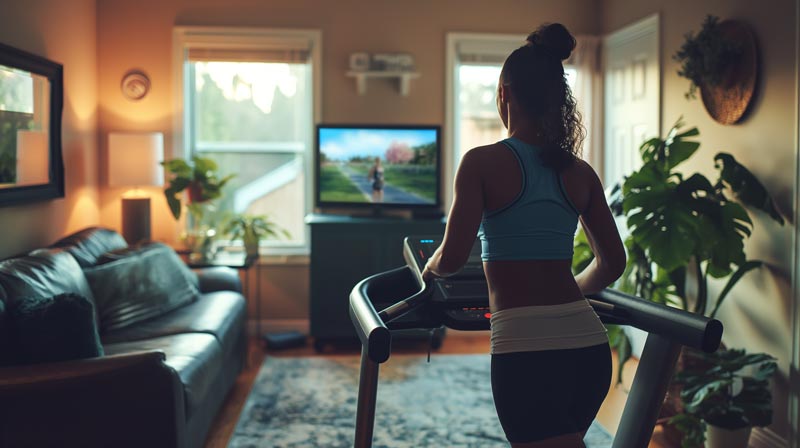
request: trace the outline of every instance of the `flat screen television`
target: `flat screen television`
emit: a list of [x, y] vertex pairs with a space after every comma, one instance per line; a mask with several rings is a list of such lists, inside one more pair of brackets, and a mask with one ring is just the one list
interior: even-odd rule
[[415, 211], [435, 211], [441, 208], [440, 187], [440, 127], [432, 125], [339, 125], [319, 124], [316, 130], [316, 207], [338, 207], [401, 208]]

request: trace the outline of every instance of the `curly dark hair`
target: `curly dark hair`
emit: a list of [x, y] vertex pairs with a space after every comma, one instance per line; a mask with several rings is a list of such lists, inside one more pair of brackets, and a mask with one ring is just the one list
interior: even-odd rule
[[571, 165], [580, 155], [585, 132], [576, 103], [566, 79], [562, 62], [569, 57], [576, 45], [575, 39], [563, 25], [557, 23], [542, 25], [528, 36], [526, 44], [512, 52], [506, 60], [501, 72], [501, 79], [504, 84], [509, 86], [511, 93], [525, 113], [532, 119], [541, 131], [545, 144], [545, 150], [542, 155], [544, 163], [559, 171]]

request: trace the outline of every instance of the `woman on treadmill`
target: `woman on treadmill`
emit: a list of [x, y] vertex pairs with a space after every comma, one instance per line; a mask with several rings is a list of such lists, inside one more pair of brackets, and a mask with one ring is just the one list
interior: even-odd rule
[[[610, 387], [611, 357], [605, 328], [584, 296], [601, 291], [621, 275], [627, 258], [600, 181], [592, 167], [578, 157], [585, 132], [561, 64], [575, 48], [575, 40], [562, 24], [544, 25], [528, 36], [526, 44], [512, 52], [502, 67], [497, 94], [498, 111], [509, 137], [497, 143], [471, 149], [462, 159], [456, 175], [454, 197], [442, 243], [424, 269], [423, 278], [444, 277], [459, 271], [467, 260], [476, 235], [480, 238], [491, 306], [491, 384], [497, 413], [511, 447], [585, 447], [582, 440]], [[595, 256], [594, 261], [576, 277], [571, 272], [573, 241], [580, 220]]]

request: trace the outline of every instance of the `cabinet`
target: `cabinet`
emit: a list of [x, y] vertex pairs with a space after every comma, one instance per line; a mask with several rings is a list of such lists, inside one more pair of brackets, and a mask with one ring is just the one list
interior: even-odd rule
[[[409, 219], [373, 217], [354, 217], [334, 215], [312, 214], [306, 217], [306, 223], [310, 226], [311, 242], [310, 271], [310, 333], [315, 341], [315, 348], [320, 349], [326, 342], [345, 341], [356, 341], [357, 337], [348, 313], [349, 295], [353, 287], [361, 280], [373, 274], [405, 265], [402, 253], [403, 237], [410, 235], [443, 235], [445, 227], [445, 219]], [[409, 335], [414, 332], [405, 331]]]

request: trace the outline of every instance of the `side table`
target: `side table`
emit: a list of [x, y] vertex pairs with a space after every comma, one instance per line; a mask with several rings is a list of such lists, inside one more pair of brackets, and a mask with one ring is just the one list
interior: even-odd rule
[[193, 259], [190, 255], [190, 251], [183, 249], [175, 249], [187, 265], [191, 268], [228, 267], [244, 272], [244, 277], [243, 291], [246, 301], [250, 301], [249, 272], [251, 267], [256, 266], [256, 289], [255, 293], [256, 315], [256, 334], [261, 338], [260, 320], [261, 322], [260, 289], [260, 276], [258, 270], [258, 255], [248, 256], [245, 252], [235, 251], [221, 251], [216, 254], [213, 259]]
[[305, 345], [306, 336], [296, 331], [290, 331], [264, 334], [261, 330], [261, 311], [260, 288], [261, 280], [258, 265], [258, 256], [248, 256], [242, 251], [221, 251], [216, 254], [213, 259], [196, 260], [191, 258], [189, 251], [182, 249], [175, 249], [190, 268], [202, 268], [223, 266], [233, 268], [244, 272], [245, 278], [243, 290], [246, 300], [250, 300], [248, 274], [251, 267], [256, 266], [256, 290], [255, 294], [256, 312], [256, 333], [259, 340], [263, 340], [269, 349], [284, 349]]

